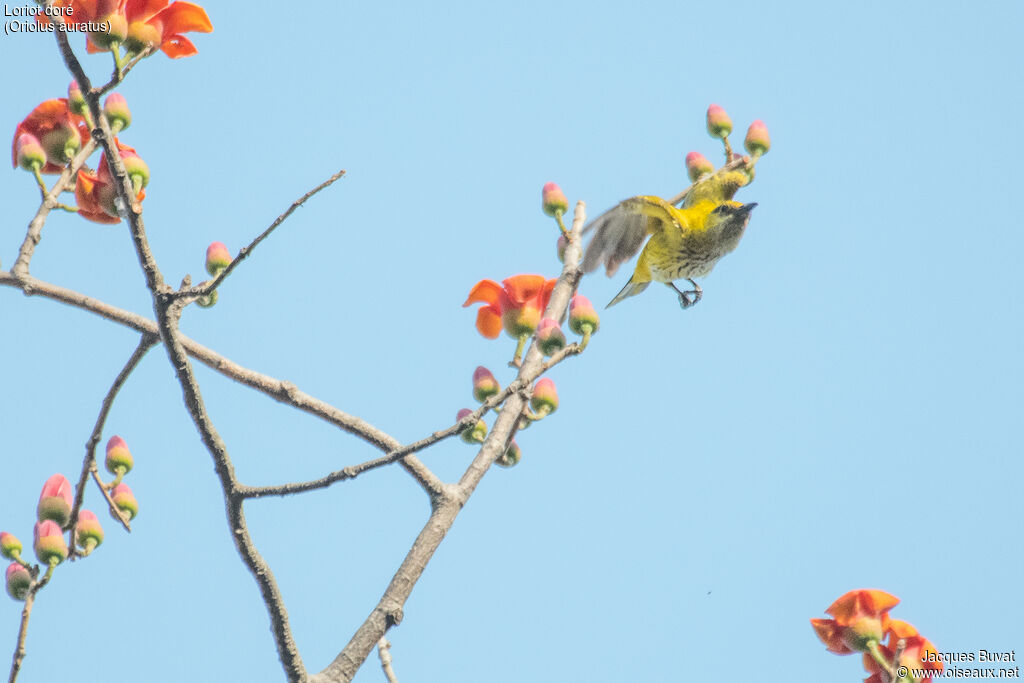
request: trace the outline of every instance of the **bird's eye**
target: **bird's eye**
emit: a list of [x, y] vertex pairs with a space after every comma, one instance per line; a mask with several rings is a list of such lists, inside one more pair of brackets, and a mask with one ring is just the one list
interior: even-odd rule
[[732, 205], [726, 204], [721, 204], [713, 210], [713, 213], [721, 214], [730, 213], [733, 209]]

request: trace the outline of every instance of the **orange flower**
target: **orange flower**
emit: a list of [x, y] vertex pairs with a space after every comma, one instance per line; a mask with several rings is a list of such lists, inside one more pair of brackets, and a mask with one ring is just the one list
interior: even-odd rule
[[90, 134], [83, 118], [71, 112], [66, 98], [58, 98], [45, 101], [36, 107], [16, 128], [12, 145], [12, 163], [17, 167], [17, 140], [24, 133], [30, 134], [38, 140], [46, 153], [47, 162], [40, 172], [50, 174], [60, 173], [66, 164], [81, 146], [82, 141], [89, 139]]
[[[112, 224], [120, 222], [116, 206], [117, 190], [103, 154], [95, 174], [82, 169], [78, 173], [75, 191], [79, 214], [88, 220], [99, 223]], [[139, 159], [135, 150], [117, 141], [117, 146], [127, 167], [133, 159]], [[135, 197], [138, 202], [145, 198], [145, 189], [140, 189]]]
[[[192, 3], [176, 1], [168, 4], [168, 0], [60, 0], [54, 5], [74, 8], [73, 18], [77, 22], [97, 22], [110, 21], [114, 32], [126, 30], [125, 46], [131, 51], [138, 52], [150, 45], [157, 46], [172, 59], [194, 55], [198, 52], [193, 43], [181, 34], [189, 32], [212, 32], [213, 27], [203, 7]], [[98, 43], [105, 42], [102, 36], [88, 36], [87, 47], [88, 52], [99, 52], [108, 49]]]
[[542, 275], [517, 275], [504, 280], [501, 285], [489, 279], [482, 280], [474, 286], [463, 306], [468, 306], [473, 303], [487, 303], [478, 312], [476, 326], [479, 332], [484, 336], [491, 339], [497, 338], [503, 327], [509, 336], [516, 338], [533, 333], [537, 326], [544, 310], [547, 306], [556, 281], [555, 279], [546, 280]]
[[833, 616], [833, 619], [811, 619], [812, 626], [829, 651], [843, 655], [865, 650], [869, 641], [881, 642], [890, 622], [888, 611], [899, 602], [898, 598], [882, 591], [867, 589], [861, 589], [846, 593], [838, 599], [825, 611]]
[[[921, 636], [913, 625], [901, 620], [892, 620], [887, 630], [888, 638], [888, 645], [880, 648], [883, 655], [890, 663], [894, 659], [898, 641], [902, 638], [905, 642], [905, 648], [899, 661], [893, 664], [897, 667], [905, 667], [910, 670], [926, 670], [938, 673], [944, 669], [943, 661], [933, 661], [938, 659], [938, 651], [928, 640]], [[864, 658], [865, 669], [881, 680], [882, 669], [873, 658], [865, 653]], [[934, 679], [930, 676], [926, 678], [909, 678], [920, 683], [930, 683]]]

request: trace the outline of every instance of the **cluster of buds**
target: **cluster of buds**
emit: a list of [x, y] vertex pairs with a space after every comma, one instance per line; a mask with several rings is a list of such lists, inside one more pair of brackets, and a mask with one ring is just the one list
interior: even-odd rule
[[[735, 185], [731, 192], [752, 181], [754, 173], [754, 167], [758, 159], [770, 150], [770, 139], [767, 128], [763, 121], [757, 119], [748, 128], [744, 142], [744, 147], [750, 156], [742, 157], [745, 162], [741, 175], [734, 178], [722, 179], [727, 183]], [[726, 163], [739, 159], [740, 155], [733, 153], [729, 138], [733, 128], [732, 120], [721, 105], [713, 104], [708, 107], [706, 115], [706, 123], [708, 132], [711, 137], [721, 140], [724, 146]], [[715, 171], [713, 164], [701, 152], [691, 151], [686, 155], [685, 163], [689, 179], [695, 183], [712, 175]]]
[[[71, 552], [65, 534], [69, 532], [79, 555], [90, 555], [104, 541], [104, 532], [96, 515], [90, 510], [80, 509], [73, 520], [74, 500], [73, 487], [64, 475], [56, 473], [44, 483], [37, 503], [36, 522], [33, 532], [33, 549], [39, 562], [48, 567], [48, 573], [67, 558]], [[138, 513], [138, 504], [130, 488], [122, 480], [135, 464], [124, 438], [115, 435], [106, 443], [105, 468], [116, 477], [111, 483], [101, 485], [108, 491], [119, 512], [129, 520]], [[22, 558], [23, 545], [17, 537], [7, 532], [0, 532], [0, 556], [13, 561], [6, 570], [6, 586], [8, 594], [16, 600], [24, 600], [39, 573]]]
[[833, 618], [825, 619], [811, 619], [812, 627], [830, 652], [840, 655], [862, 653], [865, 670], [870, 674], [864, 683], [930, 683], [943, 669], [943, 663], [935, 647], [907, 622], [890, 618], [889, 611], [899, 603], [898, 598], [880, 590], [862, 589], [847, 592], [824, 611]]
[[[558, 396], [555, 384], [550, 378], [542, 378], [535, 383], [532, 389], [528, 409], [524, 410], [519, 422], [519, 428], [522, 429], [556, 411], [558, 407]], [[475, 400], [482, 404], [501, 394], [501, 387], [491, 371], [480, 365], [473, 373], [472, 393]], [[465, 422], [460, 432], [460, 438], [468, 444], [480, 444], [485, 440], [488, 430], [484, 420], [480, 417], [474, 422], [468, 419], [474, 412], [468, 409], [461, 409], [456, 416], [457, 421]], [[504, 467], [511, 467], [518, 463], [521, 458], [521, 451], [517, 443], [513, 440], [502, 455], [497, 458], [495, 462]]]

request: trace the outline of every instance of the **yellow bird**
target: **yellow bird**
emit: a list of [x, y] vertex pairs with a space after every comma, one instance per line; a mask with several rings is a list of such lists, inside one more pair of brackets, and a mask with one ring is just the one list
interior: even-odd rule
[[[638, 196], [625, 200], [593, 221], [585, 230], [595, 232], [585, 251], [582, 266], [584, 272], [591, 272], [603, 263], [610, 278], [621, 264], [635, 255], [649, 235], [631, 278], [621, 291], [609, 302], [608, 307], [643, 291], [652, 281], [664, 283], [677, 293], [681, 307], [685, 310], [701, 299], [702, 291], [693, 278], [707, 275], [724, 255], [735, 249], [743, 235], [755, 203], [741, 204], [730, 199], [742, 182], [727, 189], [719, 186], [708, 192], [693, 192], [680, 210], [657, 196]], [[672, 281], [684, 278], [693, 285], [693, 290], [681, 291]], [[702, 189], [699, 183], [693, 190]]]

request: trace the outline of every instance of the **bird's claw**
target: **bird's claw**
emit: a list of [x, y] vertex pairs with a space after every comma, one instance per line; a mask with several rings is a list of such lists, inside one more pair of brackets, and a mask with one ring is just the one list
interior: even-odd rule
[[690, 291], [680, 292], [678, 296], [681, 309], [685, 310], [691, 307], [701, 300], [702, 296], [702, 291], [698, 290], [688, 290]]

